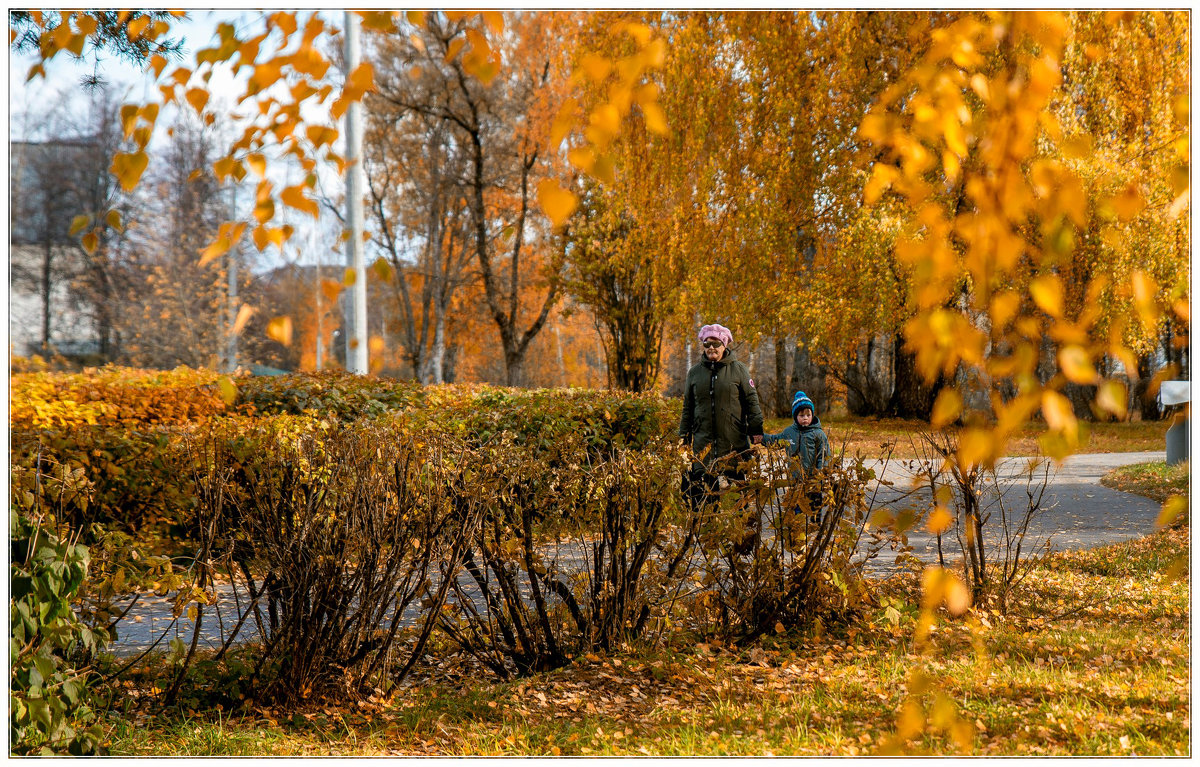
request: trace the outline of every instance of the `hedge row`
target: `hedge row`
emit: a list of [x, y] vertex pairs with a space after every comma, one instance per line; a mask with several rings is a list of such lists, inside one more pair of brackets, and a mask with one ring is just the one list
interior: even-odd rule
[[410, 414], [410, 420], [436, 422], [459, 436], [474, 435], [484, 440], [506, 432], [529, 444], [578, 437], [593, 445], [638, 446], [654, 435], [667, 434], [677, 418], [676, 405], [655, 395], [635, 395], [577, 389], [520, 390], [480, 385], [423, 386], [409, 382], [355, 376], [337, 372], [291, 374], [275, 377], [225, 376], [212, 372], [178, 368], [169, 372], [128, 369], [111, 366], [80, 374], [25, 373], [12, 376], [10, 425], [14, 432], [65, 429], [87, 426], [137, 428], [192, 424], [230, 415], [311, 415], [343, 422]]
[[182, 368], [167, 372], [108, 367], [82, 374], [42, 373], [17, 374], [12, 380], [11, 441], [13, 465], [32, 468], [40, 457], [84, 469], [95, 488], [92, 497], [66, 510], [69, 523], [86, 531], [92, 521], [134, 534], [166, 536], [182, 534], [177, 524], [195, 504], [187, 465], [172, 448], [184, 434], [213, 419], [248, 424], [262, 418], [297, 417], [340, 423], [381, 423], [401, 433], [443, 433], [479, 445], [503, 438], [542, 454], [557, 443], [579, 444], [594, 452], [642, 448], [655, 438], [669, 435], [677, 419], [676, 405], [655, 395], [633, 395], [575, 389], [523, 390], [474, 385], [420, 386], [416, 384], [335, 373], [297, 374], [275, 377], [228, 376]]
[[10, 425], [13, 431], [71, 428], [79, 426], [121, 426], [174, 425], [193, 422], [224, 413], [230, 408], [221, 395], [218, 374], [206, 371], [199, 371], [181, 367], [171, 371], [152, 371], [112, 367], [106, 367], [85, 373], [28, 373], [14, 375], [11, 380]]

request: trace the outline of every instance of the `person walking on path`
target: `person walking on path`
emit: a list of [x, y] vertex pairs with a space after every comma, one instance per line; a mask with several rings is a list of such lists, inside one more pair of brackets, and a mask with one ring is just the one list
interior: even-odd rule
[[690, 369], [686, 378], [678, 436], [694, 451], [695, 459], [683, 482], [685, 493], [694, 511], [704, 504], [705, 496], [715, 492], [720, 475], [739, 482], [745, 478], [738, 465], [749, 456], [751, 443], [761, 444], [763, 432], [763, 416], [754, 382], [746, 365], [735, 359], [729, 347], [733, 340], [731, 331], [719, 323], [701, 327], [698, 336], [703, 346], [704, 359]]

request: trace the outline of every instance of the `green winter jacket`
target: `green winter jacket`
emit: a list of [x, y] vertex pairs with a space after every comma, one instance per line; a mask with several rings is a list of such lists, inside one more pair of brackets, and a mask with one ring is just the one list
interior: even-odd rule
[[787, 452], [790, 457], [800, 456], [801, 464], [807, 472], [823, 468], [830, 453], [830, 449], [828, 439], [818, 418], [814, 416], [813, 422], [808, 426], [801, 427], [794, 422], [778, 434], [765, 434], [763, 440], [764, 445], [787, 441], [788, 445]]
[[715, 363], [705, 360], [692, 367], [687, 374], [679, 432], [681, 439], [691, 440], [692, 450], [699, 454], [711, 445], [706, 464], [735, 451], [749, 450], [751, 437], [763, 434], [763, 417], [756, 390], [746, 366], [733, 358], [732, 353], [727, 350], [723, 358]]

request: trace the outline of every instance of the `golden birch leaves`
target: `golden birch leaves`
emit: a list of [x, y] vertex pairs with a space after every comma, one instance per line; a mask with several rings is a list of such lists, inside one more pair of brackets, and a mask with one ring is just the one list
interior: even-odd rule
[[[1010, 391], [1005, 397], [993, 397], [996, 420], [989, 428], [970, 431], [972, 443], [964, 460], [987, 462], [1001, 454], [1010, 432], [1034, 401], [1049, 429], [1042, 446], [1058, 459], [1080, 446], [1080, 428], [1072, 403], [1061, 391], [1067, 385], [1096, 386], [1095, 409], [1114, 418], [1127, 415], [1125, 385], [1101, 375], [1103, 356], [1121, 361], [1127, 375], [1136, 375], [1136, 357], [1129, 351], [1119, 317], [1105, 307], [1116, 297], [1127, 296], [1145, 332], [1155, 332], [1173, 302], [1147, 270], [1131, 269], [1115, 279], [1101, 270], [1086, 267], [1083, 236], [1096, 230], [1097, 214], [1109, 216], [1103, 242], [1109, 247], [1131, 233], [1126, 225], [1144, 214], [1147, 202], [1142, 184], [1127, 181], [1101, 193], [1087, 170], [1097, 162], [1092, 140], [1070, 123], [1070, 110], [1058, 108], [1075, 96], [1061, 91], [1069, 25], [1085, 23], [1055, 12], [966, 15], [948, 28], [937, 30], [923, 59], [889, 90], [860, 126], [859, 136], [883, 151], [864, 188], [864, 202], [872, 206], [891, 193], [911, 205], [918, 225], [895, 246], [898, 257], [912, 267], [918, 312], [905, 328], [906, 345], [916, 353], [919, 370], [928, 379], [963, 368], [974, 371], [989, 391]], [[963, 416], [961, 403], [947, 394], [934, 405], [934, 425], [946, 425]], [[1043, 385], [1036, 371], [1048, 346], [1058, 373]], [[1089, 17], [1087, 23], [1116, 25], [1125, 21]], [[1172, 200], [1187, 192], [1177, 183]]]

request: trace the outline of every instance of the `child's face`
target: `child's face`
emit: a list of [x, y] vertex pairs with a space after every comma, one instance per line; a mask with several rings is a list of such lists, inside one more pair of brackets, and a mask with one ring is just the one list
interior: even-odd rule
[[795, 417], [796, 423], [800, 426], [806, 426], [811, 425], [813, 418], [813, 411], [808, 408], [801, 408], [797, 413]]

